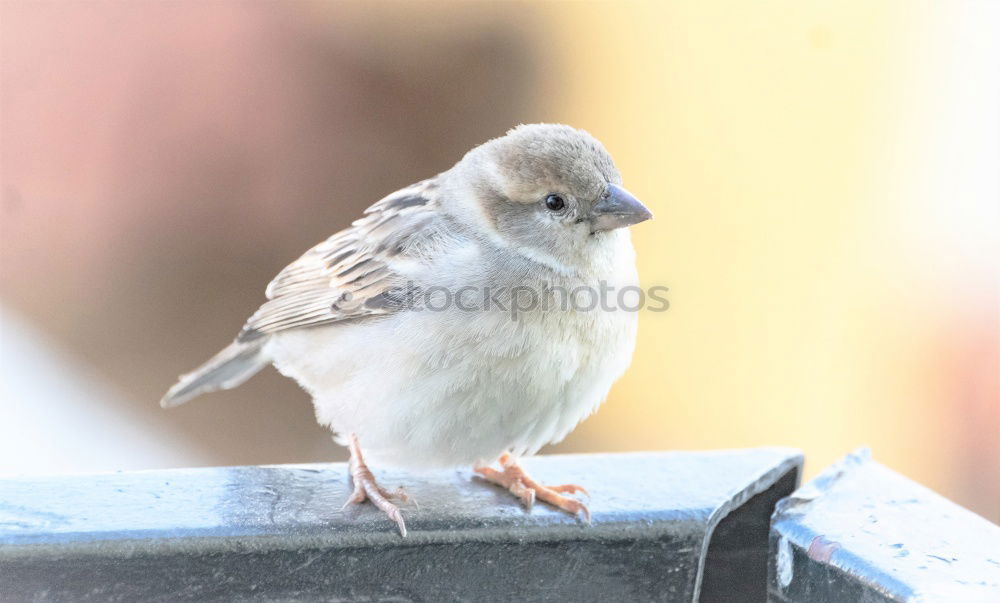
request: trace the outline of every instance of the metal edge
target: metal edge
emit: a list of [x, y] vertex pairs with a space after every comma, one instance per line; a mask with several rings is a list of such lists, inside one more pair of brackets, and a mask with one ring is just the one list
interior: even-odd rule
[[797, 471], [796, 487], [801, 479], [802, 470], [804, 463], [804, 454], [801, 450], [789, 448], [784, 450], [791, 455], [779, 464], [762, 473], [759, 477], [742, 489], [734, 493], [732, 497], [713, 511], [706, 523], [706, 529], [698, 556], [698, 566], [693, 593], [693, 600], [698, 602], [701, 592], [706, 560], [710, 542], [719, 523], [736, 509], [745, 504], [756, 495], [766, 491], [778, 483], [780, 479], [792, 471]]

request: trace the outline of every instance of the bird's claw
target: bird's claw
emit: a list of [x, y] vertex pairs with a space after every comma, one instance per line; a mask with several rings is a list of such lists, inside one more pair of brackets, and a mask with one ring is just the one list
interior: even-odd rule
[[350, 471], [355, 488], [341, 510], [353, 504], [359, 504], [368, 500], [395, 522], [402, 537], [406, 537], [408, 532], [400, 508], [389, 499], [396, 499], [405, 503], [410, 498], [401, 487], [391, 492], [385, 489], [378, 484], [373, 474], [364, 462], [356, 436], [352, 436], [350, 442], [351, 457], [350, 462]]
[[582, 493], [589, 497], [589, 493], [583, 487], [573, 484], [546, 486], [537, 482], [527, 475], [524, 471], [510, 456], [505, 454], [500, 459], [501, 470], [499, 471], [487, 466], [477, 466], [473, 469], [481, 478], [489, 482], [506, 488], [519, 499], [526, 509], [530, 510], [537, 499], [577, 516], [581, 516], [588, 525], [592, 522], [589, 509], [584, 503], [564, 496], [560, 493]]

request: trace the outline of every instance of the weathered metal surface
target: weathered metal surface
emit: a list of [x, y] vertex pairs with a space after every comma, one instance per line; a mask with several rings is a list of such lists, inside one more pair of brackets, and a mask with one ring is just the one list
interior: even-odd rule
[[769, 567], [769, 599], [778, 602], [824, 603], [829, 602], [931, 601], [947, 603], [1000, 602], [1000, 527], [871, 460], [866, 449], [852, 454], [779, 503], [773, 519], [770, 542], [772, 560]]
[[705, 600], [764, 600], [768, 523], [773, 504], [795, 488], [802, 460], [798, 452], [782, 448], [735, 451], [552, 456], [529, 459], [524, 465], [540, 482], [585, 484], [591, 492], [592, 526], [540, 504], [527, 514], [505, 490], [471, 479], [468, 471], [437, 472], [422, 476], [377, 471], [385, 486], [403, 485], [419, 505], [404, 508], [411, 536], [401, 539], [391, 522], [369, 505], [340, 511], [350, 489], [343, 464], [197, 469], [0, 480], [0, 600], [209, 600], [214, 599], [424, 601], [473, 600], [695, 600], [703, 583]]

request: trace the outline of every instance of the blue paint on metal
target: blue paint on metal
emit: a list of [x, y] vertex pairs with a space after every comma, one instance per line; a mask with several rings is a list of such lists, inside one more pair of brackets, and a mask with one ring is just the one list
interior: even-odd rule
[[851, 600], [878, 601], [938, 601], [949, 602], [1000, 601], [1000, 527], [871, 460], [868, 450], [859, 450], [844, 459], [779, 503], [772, 521], [771, 539], [770, 596], [771, 600], [818, 603]]
[[[386, 487], [403, 486], [420, 505], [404, 507], [411, 536], [402, 540], [391, 522], [369, 505], [340, 510], [350, 491], [347, 468], [342, 464], [219, 468], [0, 479], [0, 593], [4, 598], [41, 600], [331, 599], [467, 600], [472, 599], [576, 599], [696, 600], [703, 582], [708, 586], [707, 600], [717, 599], [728, 582], [712, 578], [735, 563], [747, 568], [733, 585], [765, 582], [768, 520], [775, 501], [793, 490], [802, 461], [799, 452], [782, 448], [734, 451], [549, 456], [530, 459], [524, 465], [540, 482], [585, 484], [591, 492], [592, 527], [540, 503], [527, 514], [508, 492], [471, 478], [469, 471], [446, 471], [420, 475], [377, 471]], [[761, 537], [747, 541], [738, 537], [748, 525]]]

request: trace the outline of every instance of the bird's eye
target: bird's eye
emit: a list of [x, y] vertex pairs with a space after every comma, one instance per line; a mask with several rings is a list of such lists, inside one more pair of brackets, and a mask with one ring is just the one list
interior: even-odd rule
[[564, 209], [566, 204], [564, 199], [561, 195], [555, 194], [548, 194], [545, 199], [545, 205], [548, 210], [553, 211], [560, 211]]

